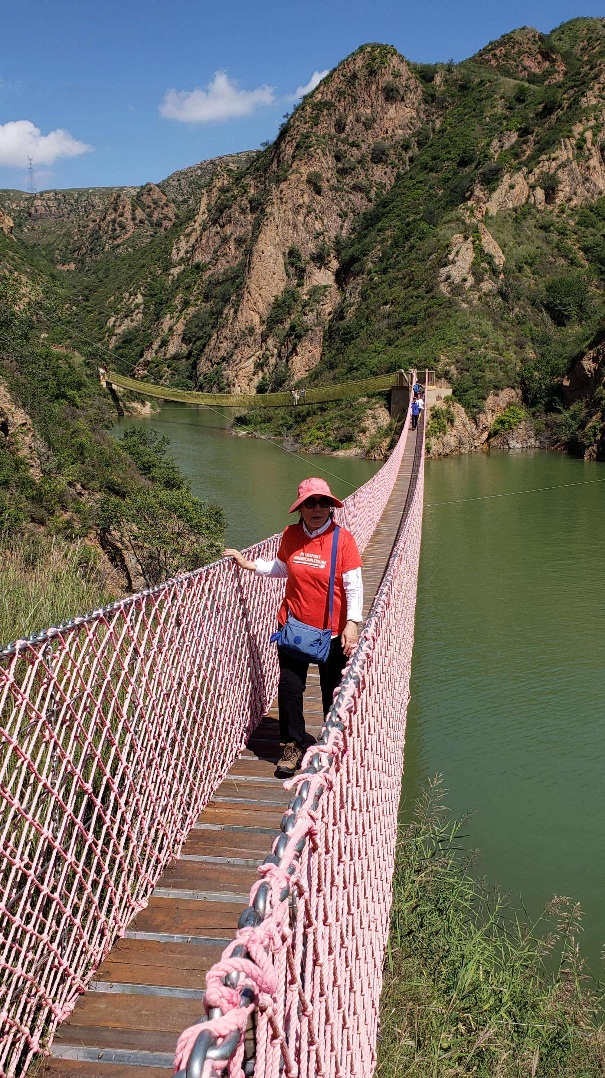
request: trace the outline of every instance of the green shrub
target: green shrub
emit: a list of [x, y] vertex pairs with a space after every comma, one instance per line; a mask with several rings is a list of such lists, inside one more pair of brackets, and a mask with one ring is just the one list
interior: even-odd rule
[[559, 326], [567, 326], [571, 321], [576, 321], [587, 314], [592, 305], [589, 284], [585, 273], [581, 271], [568, 271], [548, 281], [545, 288], [543, 300], [543, 305], [555, 324]]
[[306, 177], [306, 181], [308, 185], [317, 195], [321, 195], [323, 191], [323, 176], [318, 170], [311, 170]]
[[450, 401], [443, 404], [443, 406], [434, 406], [431, 410], [429, 419], [426, 430], [426, 435], [427, 439], [444, 436], [455, 421], [455, 413]]
[[431, 84], [433, 81], [438, 70], [438, 65], [434, 64], [414, 64], [413, 67], [414, 72], [423, 83], [427, 84]]
[[482, 168], [480, 174], [481, 182], [489, 189], [495, 189], [498, 185], [504, 173], [504, 169], [502, 165], [495, 161], [486, 163]]
[[428, 144], [431, 138], [432, 132], [429, 124], [422, 124], [418, 130], [416, 135], [417, 147], [422, 148]]
[[315, 250], [311, 254], [311, 259], [315, 264], [321, 268], [328, 264], [330, 260], [332, 252], [330, 246], [324, 238]]
[[387, 162], [390, 155], [390, 145], [384, 140], [378, 140], [372, 147], [370, 153], [370, 159], [374, 164]]
[[99, 522], [103, 544], [110, 550], [112, 546], [111, 536], [117, 532], [133, 550], [143, 573], [147, 586], [153, 586], [183, 571], [192, 570], [217, 558], [222, 550], [224, 530], [224, 515], [221, 507], [203, 502], [193, 496], [188, 489], [168, 489], [164, 487], [136, 488], [126, 499], [109, 494], [103, 497], [99, 510]]
[[589, 413], [585, 402], [580, 400], [575, 402], [567, 409], [549, 416], [549, 431], [553, 442], [566, 449], [575, 455], [583, 456], [585, 449], [594, 441], [591, 436], [586, 437], [586, 430], [589, 425]]
[[266, 322], [265, 331], [268, 337], [275, 333], [276, 329], [285, 323], [292, 314], [300, 302], [300, 294], [298, 289], [288, 286], [275, 298], [271, 307]]
[[562, 99], [561, 90], [553, 86], [547, 88], [544, 94], [541, 109], [541, 113], [544, 118], [548, 117], [555, 113], [562, 103]]
[[543, 172], [538, 178], [538, 183], [544, 192], [546, 203], [551, 204], [554, 202], [558, 188], [559, 182], [557, 175], [553, 172]]
[[169, 440], [153, 428], [132, 428], [123, 432], [120, 443], [135, 463], [142, 474], [154, 483], [169, 490], [181, 490], [188, 489], [189, 485], [176, 463], [169, 455]]
[[386, 81], [383, 86], [383, 96], [387, 102], [396, 102], [404, 100], [405, 95], [403, 90], [399, 83], [392, 79]]
[[492, 437], [498, 434], [508, 432], [514, 430], [526, 417], [526, 413], [524, 409], [516, 405], [511, 404], [501, 413], [495, 418], [490, 429], [490, 436]]
[[296, 246], [291, 246], [288, 251], [286, 258], [286, 265], [287, 269], [294, 277], [298, 286], [303, 284], [305, 273], [305, 263], [300, 248]]

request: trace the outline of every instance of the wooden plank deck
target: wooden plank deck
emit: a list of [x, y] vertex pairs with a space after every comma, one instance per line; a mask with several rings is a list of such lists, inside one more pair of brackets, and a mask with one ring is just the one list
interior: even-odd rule
[[[50, 1056], [38, 1073], [45, 1078], [169, 1078], [178, 1034], [203, 1014], [202, 998], [206, 971], [217, 960], [236, 929], [238, 917], [248, 903], [249, 890], [256, 877], [257, 864], [268, 854], [290, 796], [274, 773], [281, 751], [279, 741], [276, 701], [191, 831], [179, 858], [168, 866], [151, 896], [148, 906], [133, 920], [124, 938], [116, 943], [70, 1017], [57, 1031]], [[412, 467], [416, 435], [411, 432], [394, 490], [364, 557], [365, 617], [379, 584], [400, 522]], [[323, 723], [318, 671], [310, 666], [304, 707], [308, 731], [317, 737]]]

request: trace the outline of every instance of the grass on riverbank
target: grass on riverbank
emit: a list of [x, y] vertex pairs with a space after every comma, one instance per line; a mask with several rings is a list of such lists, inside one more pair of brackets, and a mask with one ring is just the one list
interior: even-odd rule
[[504, 895], [488, 889], [470, 874], [474, 856], [463, 847], [463, 821], [453, 821], [443, 804], [437, 779], [420, 799], [413, 822], [400, 831], [397, 851], [390, 939], [381, 1004], [381, 1029], [377, 1078], [444, 1078], [460, 1074], [488, 1078], [594, 1078], [605, 1074], [605, 1030], [599, 1023], [603, 997], [591, 986], [578, 951], [581, 910], [568, 898], [554, 898], [537, 921], [531, 924], [524, 913], [510, 908]]
[[69, 544], [42, 535], [18, 539], [0, 538], [0, 646], [104, 605], [119, 597], [117, 592], [98, 566], [94, 548], [81, 540]]

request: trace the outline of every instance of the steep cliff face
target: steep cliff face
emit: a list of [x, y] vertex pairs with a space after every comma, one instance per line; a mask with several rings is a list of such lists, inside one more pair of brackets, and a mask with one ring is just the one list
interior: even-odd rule
[[574, 431], [575, 443], [571, 447], [577, 453], [583, 455], [586, 459], [605, 461], [605, 344], [602, 340], [576, 361], [563, 381], [564, 398], [571, 412], [575, 411], [584, 422]]
[[[243, 293], [233, 301], [221, 327], [210, 342], [199, 368], [202, 373], [232, 350], [226, 366], [234, 386], [247, 391], [280, 362], [288, 365], [291, 377], [299, 378], [315, 367], [321, 358], [324, 329], [340, 295], [335, 279], [338, 263], [333, 248], [337, 236], [345, 236], [360, 213], [383, 191], [392, 185], [397, 169], [407, 164], [406, 149], [425, 118], [420, 85], [396, 51], [369, 47], [345, 61], [303, 103], [276, 146], [270, 168], [270, 177], [286, 176], [270, 192], [248, 260]], [[287, 318], [280, 318], [280, 299]]]
[[155, 184], [150, 183], [133, 192], [127, 189], [116, 191], [99, 214], [86, 228], [80, 245], [74, 253], [74, 262], [84, 263], [91, 258], [98, 258], [110, 251], [118, 253], [121, 249], [131, 247], [133, 243], [144, 244], [155, 234], [168, 231], [177, 219], [177, 208]]
[[[263, 379], [270, 381], [279, 367], [279, 377], [301, 378], [316, 366], [321, 356], [324, 330], [338, 300], [336, 239], [347, 235], [357, 217], [382, 193], [390, 188], [398, 169], [405, 168], [415, 137], [426, 117], [421, 86], [403, 58], [393, 48], [367, 45], [338, 66], [300, 105], [273, 146], [247, 170], [232, 178], [223, 168], [201, 198], [197, 215], [173, 246], [171, 275], [176, 278], [185, 266], [202, 263], [207, 269], [197, 292], [203, 298], [207, 277], [232, 269], [245, 259], [244, 280], [224, 309], [219, 323], [197, 362], [198, 376], [202, 378], [219, 368], [227, 385], [236, 390], [250, 391]], [[173, 354], [183, 347], [184, 306], [190, 319], [195, 310], [195, 295], [180, 296], [169, 323], [161, 324], [161, 336], [169, 335], [167, 347]], [[157, 337], [147, 355], [157, 353]]]
[[13, 236], [14, 223], [11, 217], [0, 208], [0, 229], [6, 236]]
[[[84, 247], [86, 237], [90, 235], [95, 225], [103, 216], [112, 200], [120, 196], [134, 198], [137, 188], [91, 188], [91, 189], [44, 191], [33, 195], [18, 191], [0, 191], [0, 206], [14, 218], [16, 236], [25, 240], [29, 244], [38, 245], [47, 253], [55, 264], [61, 264], [61, 268], [75, 268], [74, 254]], [[65, 262], [73, 262], [73, 266], [64, 266]]]

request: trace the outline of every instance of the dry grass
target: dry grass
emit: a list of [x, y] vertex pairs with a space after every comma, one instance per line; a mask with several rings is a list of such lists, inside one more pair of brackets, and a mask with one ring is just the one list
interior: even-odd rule
[[100, 567], [97, 552], [94, 547], [82, 540], [69, 544], [55, 538], [33, 536], [17, 540], [0, 537], [0, 643], [4, 644], [66, 621], [78, 615], [106, 604], [119, 597], [114, 585], [108, 581]]

